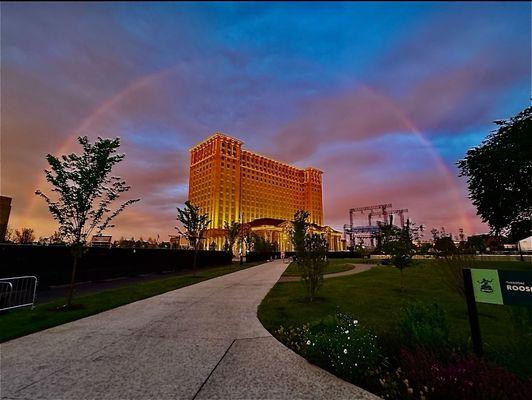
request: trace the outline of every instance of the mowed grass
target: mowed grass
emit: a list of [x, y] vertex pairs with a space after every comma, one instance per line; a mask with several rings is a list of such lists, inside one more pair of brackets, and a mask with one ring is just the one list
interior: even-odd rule
[[[321, 320], [338, 312], [350, 314], [359, 320], [361, 324], [372, 329], [378, 334], [391, 334], [401, 314], [401, 310], [407, 303], [419, 301], [427, 303], [436, 302], [445, 310], [453, 338], [458, 342], [466, 344], [470, 335], [466, 301], [444, 283], [435, 261], [415, 261], [414, 265], [404, 270], [405, 292], [400, 291], [400, 271], [392, 266], [376, 266], [370, 270], [359, 274], [327, 279], [320, 290], [318, 299], [311, 303], [307, 301], [304, 286], [299, 282], [276, 283], [259, 307], [259, 317], [264, 326], [271, 332], [283, 327], [296, 326]], [[478, 304], [478, 309], [483, 341], [487, 352], [498, 352], [509, 347], [514, 335], [509, 306]], [[475, 262], [475, 267], [484, 268], [519, 270], [532, 270], [532, 264], [512, 261], [496, 262]], [[517, 355], [517, 360], [512, 360], [516, 370], [532, 374], [532, 368], [527, 357]], [[528, 357], [532, 356], [532, 343], [528, 353]]]
[[[353, 268], [352, 264], [363, 263], [363, 259], [359, 258], [344, 258], [342, 259], [329, 259], [329, 263], [324, 273], [327, 274], [346, 271]], [[300, 276], [301, 274], [296, 263], [292, 262], [285, 271], [283, 275], [286, 276]]]
[[82, 295], [74, 297], [74, 303], [83, 305], [81, 309], [65, 311], [55, 311], [57, 307], [65, 304], [65, 298], [54, 301], [37, 305], [33, 310], [29, 308], [7, 311], [0, 315], [0, 343], [12, 339], [69, 322], [105, 311], [116, 307], [147, 298], [173, 290], [261, 264], [261, 262], [245, 263], [242, 269], [237, 262], [230, 265], [200, 269], [195, 277], [191, 274], [168, 277], [150, 281], [127, 284], [120, 288]]

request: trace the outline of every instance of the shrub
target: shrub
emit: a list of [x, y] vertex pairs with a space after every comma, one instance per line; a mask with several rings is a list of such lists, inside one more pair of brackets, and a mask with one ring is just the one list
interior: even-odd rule
[[525, 381], [521, 380], [515, 375], [502, 368], [491, 364], [484, 360], [471, 355], [459, 357], [443, 362], [433, 353], [422, 350], [414, 351], [403, 349], [401, 365], [402, 379], [408, 387], [408, 392], [413, 394], [415, 398], [425, 398], [429, 400], [442, 400], [446, 399], [467, 400], [523, 400], [528, 399], [532, 390], [532, 379]]
[[275, 335], [284, 343], [313, 363], [325, 369], [350, 382], [370, 388], [376, 387], [385, 361], [381, 355], [376, 336], [368, 330], [361, 327], [356, 319], [348, 315], [338, 314], [335, 317], [313, 325], [305, 325], [299, 328], [279, 329]]
[[433, 350], [439, 348], [445, 351], [449, 347], [450, 341], [449, 337], [450, 331], [444, 310], [437, 304], [412, 303], [403, 308], [402, 315], [397, 326], [399, 338], [403, 346], [411, 349], [419, 347], [426, 347]]

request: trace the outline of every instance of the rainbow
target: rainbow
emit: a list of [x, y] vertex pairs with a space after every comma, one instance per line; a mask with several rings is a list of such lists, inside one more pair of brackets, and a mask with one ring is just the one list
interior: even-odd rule
[[[146, 75], [135, 80], [126, 87], [106, 100], [90, 112], [88, 116], [81, 121], [78, 127], [74, 129], [72, 134], [68, 136], [61, 146], [57, 149], [56, 154], [61, 154], [67, 152], [75, 143], [78, 136], [89, 131], [91, 126], [123, 101], [129, 97], [134, 95], [141, 89], [166, 78], [176, 71], [176, 65], [159, 71]], [[367, 91], [384, 105], [390, 108], [405, 126], [405, 129], [416, 136], [427, 151], [438, 169], [451, 189], [453, 197], [457, 205], [462, 204], [462, 198], [460, 190], [453, 174], [439, 155], [432, 144], [406, 115], [404, 111], [390, 98], [365, 85], [361, 85], [362, 89]], [[33, 196], [22, 217], [21, 222], [29, 222], [34, 214], [36, 207], [40, 204], [45, 205], [37, 196]], [[461, 223], [467, 232], [472, 232], [472, 226], [466, 214], [462, 211], [460, 218]], [[47, 182], [41, 173], [35, 184], [35, 188], [44, 188]]]

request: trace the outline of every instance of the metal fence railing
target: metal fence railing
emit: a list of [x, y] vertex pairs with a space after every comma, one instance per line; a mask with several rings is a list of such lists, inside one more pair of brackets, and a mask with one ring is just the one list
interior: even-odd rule
[[20, 277], [0, 278], [0, 311], [29, 306], [33, 307], [36, 299], [37, 281], [37, 276], [22, 276]]

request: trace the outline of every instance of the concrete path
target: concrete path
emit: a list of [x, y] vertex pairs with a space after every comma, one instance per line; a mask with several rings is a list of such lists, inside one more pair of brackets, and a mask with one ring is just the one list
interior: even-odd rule
[[[352, 275], [363, 272], [369, 270], [377, 264], [350, 264], [354, 267], [348, 270], [329, 274], [324, 274], [324, 279]], [[301, 276], [281, 276], [278, 282], [295, 282], [301, 280]]]
[[287, 265], [276, 261], [227, 275], [114, 309], [103, 313], [5, 343], [0, 346], [0, 395], [5, 399], [291, 399], [371, 399], [376, 397], [314, 366], [282, 345], [263, 328], [256, 316], [257, 306], [282, 274]]

